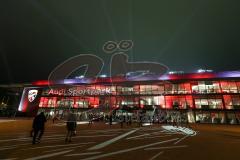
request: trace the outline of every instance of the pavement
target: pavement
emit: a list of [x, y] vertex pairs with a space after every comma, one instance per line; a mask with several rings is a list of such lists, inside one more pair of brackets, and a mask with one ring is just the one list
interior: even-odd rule
[[53, 124], [51, 121], [47, 122], [45, 132], [40, 143], [33, 145], [31, 143], [30, 131], [31, 129], [32, 119], [16, 119], [0, 120], [0, 160], [38, 160], [42, 159], [55, 160], [79, 159], [83, 160], [155, 160], [173, 159], [182, 160], [180, 159], [188, 160], [192, 159], [196, 160], [211, 159], [226, 160], [231, 159], [238, 159], [239, 155], [240, 141], [240, 126], [236, 125], [223, 125], [201, 124], [193, 124], [188, 127], [176, 127], [166, 124], [157, 124], [140, 127], [135, 123], [130, 126], [124, 125], [123, 129], [118, 123], [111, 126], [101, 122], [96, 122], [91, 125], [84, 123], [79, 123], [77, 129], [77, 135], [74, 136], [71, 143], [65, 143], [66, 127], [64, 122], [58, 121]]

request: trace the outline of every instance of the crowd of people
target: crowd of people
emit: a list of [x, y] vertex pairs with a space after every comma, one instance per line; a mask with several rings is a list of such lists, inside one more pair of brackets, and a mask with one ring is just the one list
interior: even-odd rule
[[[137, 123], [139, 127], [143, 126], [144, 123], [149, 123], [150, 125], [154, 123], [169, 123], [169, 122], [173, 125], [178, 126], [180, 122], [182, 125], [183, 121], [187, 125], [187, 121], [186, 116], [182, 116], [181, 114], [175, 112], [170, 115], [163, 112], [164, 113], [153, 114], [155, 115], [151, 115], [144, 113], [140, 113], [142, 112], [135, 114], [130, 113], [120, 114], [116, 114], [116, 112], [110, 112], [107, 114], [95, 114], [92, 112], [88, 112], [88, 125], [92, 125], [94, 121], [98, 120], [97, 121], [101, 120], [107, 122], [110, 126], [115, 122], [119, 123], [122, 129], [124, 125], [128, 126], [132, 126], [132, 123]], [[45, 124], [47, 121], [47, 119], [43, 112], [42, 112], [36, 116], [33, 121], [31, 133], [30, 133], [33, 138], [32, 140], [32, 144], [40, 143], [41, 138], [44, 133], [45, 128]], [[77, 134], [76, 133], [77, 123], [78, 120], [76, 115], [74, 112], [70, 111], [68, 114], [66, 121], [66, 127], [67, 131], [65, 141], [66, 143], [72, 141], [72, 137]], [[54, 124], [54, 122], [60, 119], [56, 116], [53, 116], [52, 120]], [[98, 116], [101, 115], [103, 116]]]

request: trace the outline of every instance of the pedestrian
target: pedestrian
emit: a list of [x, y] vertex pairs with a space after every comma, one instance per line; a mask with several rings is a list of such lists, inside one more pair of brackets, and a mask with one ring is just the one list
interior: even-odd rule
[[124, 119], [123, 115], [120, 115], [119, 117], [121, 128], [123, 128], [123, 125]]
[[54, 122], [58, 119], [56, 114], [55, 116], [54, 114], [52, 121], [54, 125]]
[[109, 118], [109, 123], [110, 127], [112, 124], [112, 120], [113, 116], [112, 118], [112, 113], [110, 113]]
[[139, 118], [139, 127], [142, 127], [143, 116], [142, 113], [139, 113], [138, 117], [139, 116], [138, 120]]
[[41, 138], [44, 132], [45, 124], [46, 120], [47, 121], [45, 116], [44, 113], [45, 112], [42, 112], [34, 118], [32, 127], [33, 129], [33, 137], [32, 144], [33, 144], [37, 143], [35, 142], [40, 143]]
[[93, 114], [91, 113], [88, 114], [89, 121], [88, 126], [91, 124], [92, 124], [93, 120]]
[[68, 118], [66, 123], [67, 129], [67, 134], [65, 140], [65, 142], [71, 142], [72, 136], [76, 134], [75, 131], [76, 133], [76, 128], [77, 124], [76, 122], [76, 118], [74, 114], [75, 113], [69, 113]]

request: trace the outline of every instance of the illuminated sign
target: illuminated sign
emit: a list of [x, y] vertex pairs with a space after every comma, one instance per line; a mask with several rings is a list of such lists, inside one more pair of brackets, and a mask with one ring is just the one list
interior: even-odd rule
[[33, 102], [35, 99], [38, 93], [38, 90], [34, 90], [36, 89], [32, 90], [29, 90], [28, 93], [28, 98], [29, 102]]
[[75, 96], [92, 95], [102, 95], [111, 94], [111, 92], [109, 88], [103, 89], [94, 89], [86, 88], [88, 89], [76, 88], [70, 88], [66, 89], [65, 88], [61, 89], [50, 89], [48, 90], [44, 93], [43, 94], [51, 95], [68, 96]]

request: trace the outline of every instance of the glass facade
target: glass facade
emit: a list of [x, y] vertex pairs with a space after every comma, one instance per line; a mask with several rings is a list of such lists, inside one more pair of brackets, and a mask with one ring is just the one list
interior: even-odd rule
[[110, 84], [110, 83], [102, 84], [72, 85], [65, 85], [42, 88], [41, 95], [38, 105], [41, 109], [66, 109], [70, 108], [77, 109], [92, 109], [96, 108], [115, 109], [126, 107], [136, 110], [157, 108], [168, 111], [177, 110], [184, 113], [190, 123], [217, 123], [222, 124], [226, 123], [231, 124], [240, 124], [240, 80], [201, 80], [197, 81], [189, 80], [174, 81], [172, 82], [162, 81], [157, 81], [147, 82], [149, 81], [126, 83], [122, 82]]

